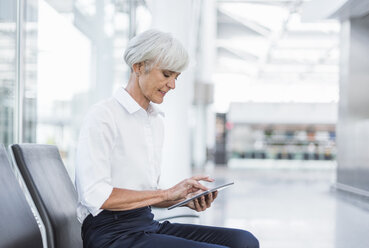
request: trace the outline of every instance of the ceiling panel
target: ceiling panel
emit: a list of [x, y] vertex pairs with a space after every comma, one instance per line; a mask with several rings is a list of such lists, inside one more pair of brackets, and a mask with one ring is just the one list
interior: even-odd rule
[[336, 21], [327, 21], [311, 23], [301, 23], [301, 13], [302, 5], [309, 1], [287, 0], [251, 0], [249, 1], [218, 1], [218, 35], [217, 39], [218, 65], [218, 72], [225, 73], [232, 73], [251, 76], [255, 82], [268, 81], [272, 78], [275, 82], [294, 81], [320, 81], [324, 83], [333, 83], [338, 84], [339, 44], [340, 23]]

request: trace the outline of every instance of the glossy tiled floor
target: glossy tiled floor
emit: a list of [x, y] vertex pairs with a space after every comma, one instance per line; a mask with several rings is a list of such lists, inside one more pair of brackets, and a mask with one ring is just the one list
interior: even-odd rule
[[218, 198], [211, 208], [201, 214], [201, 224], [205, 224], [240, 228], [248, 230], [258, 237], [262, 248], [369, 248], [369, 212], [351, 204], [342, 199], [338, 194], [331, 190], [331, 186], [335, 179], [335, 168], [334, 163], [320, 164], [309, 162], [302, 165], [284, 164], [280, 162], [275, 166], [272, 161], [260, 166], [253, 166], [249, 163], [242, 166], [232, 166], [236, 168], [214, 167], [210, 166], [205, 172], [214, 176], [218, 183], [234, 181], [235, 186], [220, 192]]

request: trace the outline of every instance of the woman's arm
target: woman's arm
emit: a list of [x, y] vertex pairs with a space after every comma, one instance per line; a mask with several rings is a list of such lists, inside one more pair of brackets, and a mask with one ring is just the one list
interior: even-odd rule
[[176, 201], [163, 201], [153, 205], [152, 206], [159, 208], [167, 208], [173, 205], [182, 201], [183, 200], [178, 200]]
[[188, 179], [182, 181], [173, 187], [166, 190], [140, 191], [117, 188], [113, 188], [113, 190], [109, 197], [104, 203], [101, 207], [101, 209], [114, 210], [126, 210], [138, 208], [148, 206], [159, 206], [163, 207], [170, 206], [174, 204], [187, 198], [188, 195], [195, 192], [199, 190], [207, 190], [206, 187], [199, 183], [199, 181], [206, 181], [211, 182], [214, 180], [206, 176], [195, 176]]
[[166, 197], [166, 193], [164, 190], [142, 191], [131, 190], [118, 188], [114, 188], [111, 194], [109, 197], [104, 203], [101, 208], [109, 210], [128, 210], [148, 206], [157, 204], [157, 203], [165, 201]]
[[[193, 200], [182, 206], [186, 206], [190, 208], [191, 209], [198, 211], [198, 212], [203, 211], [210, 207], [213, 201], [214, 201], [218, 194], [218, 191], [216, 191], [209, 194]], [[156, 207], [161, 208], [166, 208], [171, 206], [184, 200], [178, 200], [176, 201], [167, 201], [161, 202], [152, 206]], [[194, 193], [194, 195], [195, 195], [201, 192], [196, 192], [198, 193]], [[192, 195], [189, 196], [192, 197]]]

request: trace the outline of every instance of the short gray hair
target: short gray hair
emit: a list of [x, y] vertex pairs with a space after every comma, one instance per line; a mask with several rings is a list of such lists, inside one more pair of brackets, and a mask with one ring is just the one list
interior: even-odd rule
[[158, 65], [159, 68], [176, 72], [181, 72], [188, 66], [189, 58], [187, 51], [177, 39], [173, 38], [171, 34], [152, 29], [150, 29], [132, 38], [129, 42], [124, 54], [124, 59], [128, 66], [132, 69], [134, 64], [144, 62], [146, 71], [150, 71], [154, 65]]

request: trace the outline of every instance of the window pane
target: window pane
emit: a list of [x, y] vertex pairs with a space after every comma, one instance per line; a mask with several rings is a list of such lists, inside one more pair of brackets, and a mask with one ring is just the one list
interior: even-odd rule
[[[25, 68], [24, 121], [24, 141], [57, 145], [70, 175], [74, 179], [74, 156], [78, 138], [79, 129], [86, 111], [94, 103], [104, 98], [111, 96], [114, 90], [126, 81], [127, 70], [123, 63], [122, 54], [127, 41], [128, 31], [128, 8], [123, 8], [124, 2], [113, 4], [109, 1], [88, 1], [84, 4], [73, 5], [73, 1], [60, 2], [44, 0], [35, 0], [35, 4], [26, 0], [26, 13], [31, 16], [26, 16], [25, 31]], [[115, 19], [119, 17], [119, 26]]]
[[7, 145], [13, 143], [13, 137], [14, 127], [13, 123], [14, 109], [15, 104], [14, 100], [16, 77], [16, 16], [17, 10], [16, 5], [16, 1], [8, 1], [0, 0], [0, 143]]

